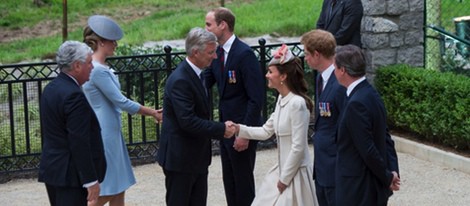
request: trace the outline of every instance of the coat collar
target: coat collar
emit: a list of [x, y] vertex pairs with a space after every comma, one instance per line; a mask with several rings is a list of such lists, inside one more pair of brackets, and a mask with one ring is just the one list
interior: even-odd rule
[[288, 95], [284, 96], [286, 97], [281, 97], [281, 95], [279, 95], [279, 103], [280, 107], [283, 107], [295, 96], [294, 93], [290, 92], [289, 91]]

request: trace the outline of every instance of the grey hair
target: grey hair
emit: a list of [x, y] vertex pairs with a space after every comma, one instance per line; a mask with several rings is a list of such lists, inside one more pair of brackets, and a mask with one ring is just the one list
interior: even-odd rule
[[72, 68], [72, 64], [77, 61], [84, 62], [85, 62], [88, 56], [88, 55], [93, 53], [92, 49], [87, 45], [84, 43], [76, 41], [65, 41], [59, 48], [56, 55], [56, 60], [58, 67], [61, 71], [70, 71]]
[[366, 62], [364, 54], [362, 50], [362, 49], [357, 46], [350, 44], [349, 45], [339, 46], [338, 45], [336, 49], [335, 62], [338, 70], [341, 66], [345, 68], [346, 73], [353, 77], [361, 77], [365, 75], [366, 73]]
[[189, 33], [187, 35], [185, 42], [185, 49], [188, 56], [192, 56], [193, 55], [193, 51], [196, 50], [201, 51], [205, 49], [207, 44], [212, 43], [218, 44], [217, 42], [217, 38], [213, 33], [199, 27], [198, 27], [191, 29]]

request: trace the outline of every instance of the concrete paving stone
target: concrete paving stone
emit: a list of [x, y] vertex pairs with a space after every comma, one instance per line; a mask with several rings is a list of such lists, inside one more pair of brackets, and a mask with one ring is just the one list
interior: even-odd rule
[[[430, 161], [419, 159], [409, 154], [400, 152], [398, 154], [400, 168], [401, 182], [402, 180], [401, 190], [395, 193], [389, 200], [389, 205], [396, 206], [435, 205], [458, 206], [470, 205], [470, 174]], [[164, 176], [160, 166], [155, 163], [134, 167], [134, 171], [138, 182], [126, 192], [126, 205], [131, 206], [156, 206], [165, 205], [165, 195]], [[17, 179], [4, 184], [0, 184], [0, 201], [1, 205], [23, 206], [38, 205], [48, 205], [48, 200], [45, 187], [42, 183], [38, 183], [36, 179]], [[212, 163], [209, 169], [209, 177], [208, 206], [221, 206], [226, 205], [222, 180], [220, 156], [214, 156]], [[258, 151], [255, 171], [256, 183], [259, 184], [265, 174], [277, 161], [277, 153], [275, 148], [266, 150]], [[312, 155], [313, 155], [312, 146], [310, 147]]]

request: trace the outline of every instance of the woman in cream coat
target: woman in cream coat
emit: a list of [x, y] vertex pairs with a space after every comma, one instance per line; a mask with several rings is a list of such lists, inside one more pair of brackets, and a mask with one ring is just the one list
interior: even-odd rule
[[268, 81], [268, 87], [276, 89], [280, 95], [276, 104], [275, 110], [270, 117], [262, 127], [251, 127], [235, 124], [238, 130], [238, 138], [265, 140], [276, 134], [278, 145], [278, 164], [271, 169], [269, 171], [257, 192], [254, 201], [252, 205], [276, 205], [289, 206], [318, 205], [315, 193], [315, 186], [312, 178], [313, 174], [313, 170], [312, 161], [308, 146], [307, 137], [308, 126], [313, 104], [310, 98], [306, 95], [307, 87], [304, 77], [300, 59], [294, 57], [285, 44], [280, 49], [273, 54], [273, 58], [270, 63], [266, 77]]

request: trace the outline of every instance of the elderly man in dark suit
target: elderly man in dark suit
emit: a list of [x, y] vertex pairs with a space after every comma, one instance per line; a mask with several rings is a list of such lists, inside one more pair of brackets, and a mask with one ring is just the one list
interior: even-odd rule
[[[265, 79], [260, 68], [260, 65], [252, 49], [234, 35], [235, 20], [235, 16], [229, 9], [220, 7], [213, 9], [207, 13], [205, 18], [206, 30], [212, 32], [217, 36], [219, 45], [217, 58], [205, 72], [207, 83], [209, 88], [216, 84], [219, 96], [219, 120], [223, 122], [229, 120], [251, 126], [260, 126], [264, 122], [262, 118], [261, 113], [265, 99]], [[232, 137], [229, 139], [224, 139], [220, 141], [220, 147], [223, 175], [223, 180], [226, 198], [228, 206], [250, 206], [255, 196], [255, 184], [253, 172], [255, 164], [257, 141]]]
[[51, 205], [74, 205], [79, 206], [94, 205], [99, 195], [100, 188], [99, 183], [104, 179], [106, 164], [102, 140], [100, 133], [100, 127], [96, 117], [80, 86], [88, 80], [92, 69], [91, 57], [92, 51], [86, 44], [75, 41], [66, 41], [60, 47], [57, 53], [57, 63], [61, 73], [45, 87], [40, 104], [40, 112], [42, 128], [43, 145], [39, 170], [39, 181], [45, 183]]
[[165, 175], [166, 197], [166, 205], [173, 206], [189, 205], [196, 206], [205, 206], [207, 201], [207, 189], [208, 167], [211, 162], [211, 139], [235, 135], [235, 127], [222, 123], [209, 120], [210, 116], [210, 108], [206, 90], [201, 73], [211, 64], [212, 60], [216, 58], [217, 39], [214, 34], [201, 28], [194, 28], [187, 35], [185, 43], [187, 58], [179, 64], [175, 71], [168, 77], [165, 89], [163, 103], [164, 110], [163, 115], [162, 134], [157, 155], [157, 161], [162, 167]]
[[317, 22], [317, 29], [321, 29], [326, 30], [332, 33], [336, 40], [337, 45], [353, 44], [361, 48], [361, 22], [363, 15], [363, 8], [361, 0], [324, 0], [321, 12]]
[[368, 82], [365, 77], [366, 65], [364, 55], [359, 47], [352, 45], [337, 47], [335, 61], [335, 75], [339, 83], [348, 89], [346, 91], [347, 97], [346, 104], [338, 124], [336, 174], [336, 205], [362, 205], [366, 206], [371, 205], [387, 205], [388, 199], [393, 190], [398, 190], [400, 182], [397, 171], [398, 164], [391, 166], [390, 151], [395, 149], [390, 147], [389, 139], [386, 122], [386, 111], [382, 100], [378, 93]]

